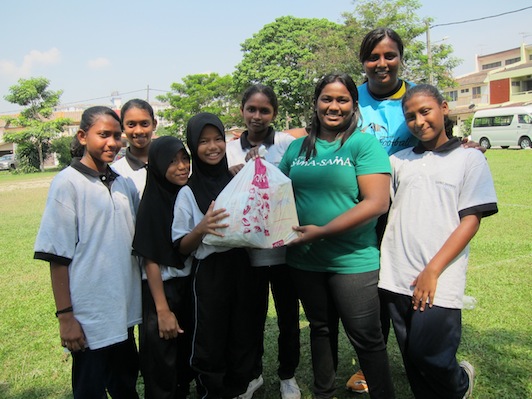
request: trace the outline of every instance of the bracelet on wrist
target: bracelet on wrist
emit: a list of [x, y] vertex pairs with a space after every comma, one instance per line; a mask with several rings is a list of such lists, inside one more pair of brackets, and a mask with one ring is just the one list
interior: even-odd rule
[[58, 310], [55, 312], [55, 316], [57, 317], [61, 314], [63, 314], [73, 312], [73, 307], [71, 306], [68, 307], [60, 310]]

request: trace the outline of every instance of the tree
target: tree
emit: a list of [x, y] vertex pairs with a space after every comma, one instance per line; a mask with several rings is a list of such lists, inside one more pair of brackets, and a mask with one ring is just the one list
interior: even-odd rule
[[24, 107], [19, 116], [6, 118], [6, 126], [21, 128], [19, 131], [4, 135], [4, 141], [20, 144], [32, 145], [36, 148], [38, 155], [40, 171], [44, 171], [44, 163], [45, 147], [48, 147], [51, 139], [57, 136], [63, 131], [63, 127], [72, 122], [68, 119], [64, 118], [50, 119], [53, 113], [53, 109], [59, 102], [62, 91], [52, 91], [47, 89], [50, 83], [48, 79], [41, 77], [18, 80], [18, 84], [9, 88], [10, 94], [3, 97], [9, 102]]
[[377, 27], [388, 27], [397, 31], [405, 43], [404, 68], [401, 76], [414, 82], [427, 82], [432, 71], [433, 82], [441, 88], [453, 86], [452, 69], [459, 64], [459, 60], [452, 57], [452, 47], [444, 44], [431, 46], [432, 69], [428, 65], [424, 35], [429, 25], [418, 16], [416, 12], [420, 7], [420, 2], [416, 0], [361, 0], [356, 2], [355, 11], [343, 13], [344, 23], [339, 24], [323, 19], [306, 19], [287, 16], [278, 18], [272, 23], [268, 24], [241, 45], [243, 56], [242, 61], [237, 65], [233, 78], [235, 92], [241, 93], [249, 84], [261, 83], [271, 86], [279, 96], [280, 114], [277, 119], [282, 123], [291, 120], [294, 127], [308, 123], [311, 115], [313, 90], [317, 80], [325, 74], [340, 71], [348, 73], [360, 84], [364, 79], [362, 66], [358, 60], [358, 54], [363, 37], [371, 30]]
[[172, 92], [156, 97], [161, 101], [166, 102], [172, 107], [159, 112], [160, 116], [175, 123], [166, 130], [172, 135], [183, 137], [187, 122], [191, 117], [200, 112], [210, 112], [215, 114], [220, 117], [226, 128], [232, 127], [240, 118], [239, 104], [231, 93], [232, 81], [231, 75], [221, 76], [215, 73], [203, 74], [189, 75], [183, 78], [181, 83], [172, 83], [171, 88]]
[[469, 117], [462, 121], [462, 123], [460, 127], [460, 133], [462, 137], [467, 137], [471, 136], [471, 132], [473, 117], [473, 115], [470, 115]]
[[[428, 83], [432, 72], [433, 84], [441, 88], [447, 88], [456, 85], [452, 76], [452, 70], [462, 62], [457, 58], [452, 56], [452, 46], [445, 44], [431, 45], [432, 67], [428, 64], [427, 47], [424, 35], [430, 27], [431, 19], [422, 20], [417, 14], [417, 10], [422, 6], [418, 0], [362, 0], [356, 2], [355, 12], [343, 14], [347, 31], [354, 40], [354, 45], [358, 54], [362, 40], [366, 33], [377, 27], [390, 28], [396, 31], [401, 37], [405, 46], [404, 61], [404, 67], [401, 76], [416, 83]], [[362, 66], [358, 65], [357, 70], [362, 72]]]
[[78, 138], [74, 137], [67, 136], [63, 136], [54, 139], [51, 143], [51, 151], [57, 155], [59, 167], [63, 169], [70, 165], [72, 160], [72, 156], [71, 149], [73, 140]]
[[343, 26], [324, 19], [309, 19], [286, 16], [277, 19], [272, 23], [268, 24], [241, 45], [243, 57], [233, 76], [235, 92], [242, 93], [250, 84], [261, 83], [272, 87], [278, 96], [281, 111], [277, 121], [286, 122], [294, 119], [294, 126], [300, 126], [303, 121], [307, 124], [310, 120], [314, 87], [318, 79], [323, 75], [334, 70], [344, 70], [350, 62], [351, 47]]

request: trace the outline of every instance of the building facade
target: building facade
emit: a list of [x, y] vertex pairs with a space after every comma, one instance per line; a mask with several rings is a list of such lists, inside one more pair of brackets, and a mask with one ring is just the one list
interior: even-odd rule
[[458, 132], [464, 121], [474, 114], [479, 109], [532, 104], [532, 45], [527, 45], [523, 43], [520, 47], [476, 57], [476, 71], [456, 78], [457, 86], [443, 91], [448, 100], [451, 111], [450, 116], [457, 124], [456, 128]]

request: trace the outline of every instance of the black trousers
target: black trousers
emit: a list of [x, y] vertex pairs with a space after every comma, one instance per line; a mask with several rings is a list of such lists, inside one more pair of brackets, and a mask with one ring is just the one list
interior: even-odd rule
[[451, 309], [435, 306], [428, 308], [423, 312], [413, 310], [411, 296], [403, 295], [384, 290], [380, 290], [381, 299], [388, 307], [398, 344], [401, 351], [405, 367], [412, 391], [417, 399], [462, 399], [469, 385], [468, 375], [459, 365], [456, 359], [456, 355], [461, 337], [461, 309]]
[[193, 270], [193, 291], [194, 329], [191, 362], [191, 366], [198, 373], [197, 382], [199, 398], [233, 398], [245, 392], [250, 381], [257, 356], [260, 319], [261, 315], [256, 312], [259, 297], [257, 288], [261, 281], [256, 268], [250, 265], [247, 253], [244, 249], [233, 249], [226, 252], [212, 254], [205, 259], [196, 261]]
[[180, 326], [185, 332], [174, 339], [166, 340], [159, 337], [158, 318], [154, 301], [147, 281], [143, 281], [142, 288], [142, 298], [143, 322], [140, 326], [139, 348], [140, 358], [140, 368], [144, 380], [145, 394], [145, 399], [185, 399], [189, 391], [189, 385], [196, 375], [190, 366], [190, 360], [192, 337], [192, 312], [191, 277], [180, 277], [164, 281], [164, 291], [170, 309], [176, 317]]
[[338, 342], [339, 320], [341, 320], [348, 338], [357, 353], [361, 367], [364, 371], [371, 399], [391, 399], [395, 397], [387, 353], [380, 322], [380, 305], [377, 286], [379, 270], [356, 274], [343, 274], [305, 271], [292, 268], [292, 273], [302, 305], [310, 325], [311, 352], [314, 377], [313, 393], [316, 399], [328, 399], [334, 397], [336, 373], [338, 362]]
[[260, 274], [260, 278], [264, 280], [260, 285], [260, 294], [262, 298], [259, 304], [263, 307], [257, 310], [264, 316], [259, 327], [261, 334], [259, 338], [260, 344], [255, 370], [253, 374], [253, 378], [257, 378], [262, 372], [262, 358], [264, 351], [264, 336], [265, 322], [267, 317], [269, 301], [269, 285], [271, 289], [277, 316], [277, 323], [279, 332], [278, 339], [278, 375], [281, 380], [292, 378], [299, 363], [300, 353], [299, 301], [291, 275], [289, 266], [285, 264], [279, 265], [256, 267]]
[[139, 362], [137, 350], [132, 327], [128, 331], [128, 337], [126, 341], [103, 348], [95, 350], [88, 349], [72, 353], [73, 360], [72, 367], [72, 386], [75, 399], [98, 399], [107, 397], [106, 390], [113, 399], [134, 399], [138, 398], [136, 387], [139, 369]]

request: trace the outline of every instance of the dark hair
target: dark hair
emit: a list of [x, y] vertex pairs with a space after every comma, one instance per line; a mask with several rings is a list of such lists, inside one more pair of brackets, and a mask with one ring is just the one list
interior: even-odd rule
[[[439, 90], [435, 87], [431, 85], [427, 84], [421, 84], [412, 87], [408, 90], [406, 92], [402, 99], [402, 107], [404, 108], [405, 103], [411, 99], [415, 94], [420, 94], [431, 97], [441, 106], [445, 100], [443, 96]], [[447, 137], [449, 138], [453, 137], [453, 130], [454, 122], [445, 114], [444, 121], [444, 127]]]
[[336, 82], [342, 83], [346, 87], [352, 98], [354, 110], [354, 113], [349, 125], [344, 132], [340, 145], [341, 147], [345, 142], [356, 129], [358, 124], [358, 90], [356, 85], [351, 76], [345, 73], [334, 73], [326, 75], [319, 80], [315, 88], [313, 100], [314, 109], [312, 117], [311, 124], [308, 136], [304, 140], [301, 147], [300, 154], [305, 152], [307, 160], [316, 154], [315, 143], [321, 129], [321, 124], [318, 118], [317, 111], [317, 103], [322, 91], [326, 85]]
[[432, 97], [436, 100], [439, 105], [442, 105], [445, 100], [439, 90], [435, 87], [431, 85], [427, 84], [419, 84], [408, 89], [402, 99], [402, 107], [404, 107], [406, 101], [410, 100], [413, 96], [417, 94], [421, 94]]
[[278, 114], [278, 102], [277, 97], [275, 93], [271, 87], [261, 84], [254, 84], [245, 90], [242, 96], [241, 104], [241, 108], [244, 108], [245, 104], [249, 99], [252, 96], [257, 93], [264, 94], [268, 99], [274, 110], [274, 114]]
[[396, 43], [399, 51], [400, 59], [403, 59], [404, 50], [404, 46], [403, 42], [401, 38], [394, 30], [387, 28], [376, 28], [366, 34], [361, 44], [359, 54], [359, 59], [361, 63], [363, 63], [368, 60], [372, 52], [379, 42], [380, 43], [386, 36]]
[[155, 121], [154, 111], [151, 105], [147, 102], [141, 99], [133, 99], [128, 101], [122, 106], [121, 111], [121, 117], [122, 123], [124, 118], [124, 117], [128, 110], [132, 108], [136, 108], [147, 111], [153, 121]]
[[77, 135], [74, 135], [70, 144], [70, 150], [71, 158], [75, 158], [76, 157], [81, 158], [84, 154], [85, 146], [84, 146], [80, 143]]
[[87, 132], [95, 123], [98, 117], [105, 115], [112, 116], [110, 117], [114, 118], [122, 127], [120, 119], [116, 112], [110, 108], [105, 106], [94, 106], [89, 108], [84, 111], [81, 117], [80, 126], [79, 128], [85, 132]]

